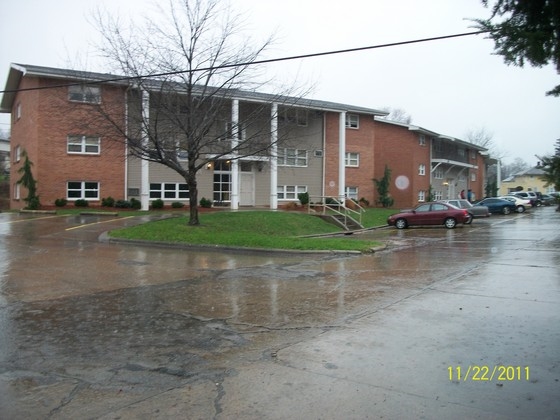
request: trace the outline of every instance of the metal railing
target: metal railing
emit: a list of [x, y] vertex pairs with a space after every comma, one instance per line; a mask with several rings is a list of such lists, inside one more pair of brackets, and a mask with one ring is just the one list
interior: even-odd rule
[[[338, 214], [344, 217], [344, 221], [345, 227], [348, 223], [348, 219], [355, 221], [362, 225], [362, 215], [365, 211], [364, 208], [354, 201], [344, 197], [339, 197], [335, 198], [331, 196], [309, 196], [308, 213], [312, 213], [326, 215]], [[350, 200], [353, 208], [348, 207], [347, 204]]]

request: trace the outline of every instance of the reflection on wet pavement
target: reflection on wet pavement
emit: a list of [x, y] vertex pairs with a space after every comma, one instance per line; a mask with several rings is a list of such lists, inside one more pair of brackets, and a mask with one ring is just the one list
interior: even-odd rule
[[[209, 380], [217, 394], [199, 410], [219, 413], [217, 400], [226, 394], [222, 382], [239, 374], [240, 364], [271, 362], [280, 350], [302, 342], [299, 352], [306, 353], [305, 342], [367, 321], [372, 315], [388, 313], [403, 304], [428, 294], [488, 296], [519, 301], [520, 295], [541, 302], [556, 302], [560, 288], [559, 261], [560, 234], [543, 226], [536, 216], [494, 220], [453, 230], [441, 229], [380, 230], [364, 233], [389, 244], [387, 251], [361, 256], [230, 253], [98, 243], [99, 233], [114, 226], [140, 222], [133, 219], [98, 224], [90, 217], [35, 217], [0, 214], [0, 413], [20, 418], [71, 417], [77, 413], [97, 418], [110, 413], [112, 406], [125, 407], [167, 391], [195, 385], [204, 393]], [[547, 281], [525, 293], [509, 277], [517, 268], [538, 267]], [[337, 362], [325, 362], [328, 369], [336, 370]], [[195, 404], [191, 397], [181, 397], [183, 403]], [[291, 364], [304, 371], [305, 367], [292, 360]], [[426, 318], [427, 311], [415, 314]], [[428, 322], [437, 323], [437, 315]]]

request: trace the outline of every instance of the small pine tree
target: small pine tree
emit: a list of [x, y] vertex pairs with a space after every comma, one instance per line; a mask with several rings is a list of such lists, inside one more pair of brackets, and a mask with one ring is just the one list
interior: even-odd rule
[[390, 207], [394, 204], [394, 199], [390, 197], [389, 191], [390, 185], [390, 179], [391, 171], [386, 164], [384, 172], [384, 176], [380, 179], [373, 179], [374, 184], [375, 183], [379, 197], [377, 201], [380, 204], [385, 208]]
[[39, 198], [37, 194], [36, 181], [33, 176], [32, 172], [32, 168], [33, 164], [30, 160], [26, 151], [24, 150], [21, 155], [24, 159], [24, 162], [21, 168], [18, 169], [18, 173], [22, 175], [20, 179], [16, 182], [21, 185], [27, 189], [28, 193], [27, 197], [23, 200], [27, 202], [26, 209], [32, 210], [36, 210], [40, 207], [40, 203]]

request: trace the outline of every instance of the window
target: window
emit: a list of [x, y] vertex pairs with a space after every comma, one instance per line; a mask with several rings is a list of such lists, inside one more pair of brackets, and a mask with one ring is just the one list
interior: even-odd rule
[[345, 187], [345, 196], [350, 199], [352, 199], [358, 201], [358, 187]]
[[67, 136], [67, 152], [77, 154], [100, 154], [100, 137], [91, 137], [82, 135], [80, 136]]
[[22, 110], [21, 103], [17, 103], [16, 108], [16, 120], [22, 119], [21, 118], [22, 114]]
[[472, 172], [474, 173], [471, 173], [471, 181], [474, 182], [476, 181], [476, 173]]
[[89, 200], [99, 200], [99, 182], [79, 181], [71, 181], [67, 183], [67, 198], [70, 200], [84, 199]]
[[420, 202], [424, 202], [426, 200], [425, 197], [425, 191], [422, 190], [418, 192], [418, 201]]
[[233, 131], [235, 127], [237, 130], [237, 139], [242, 141], [246, 140], [246, 130], [243, 124], [240, 123], [236, 126], [230, 122], [225, 122], [223, 128], [224, 126], [224, 131], [219, 137], [218, 141], [229, 141], [233, 140]]
[[444, 211], [448, 210], [448, 207], [443, 204], [439, 203], [435, 203], [437, 204], [432, 204], [432, 211]]
[[417, 212], [426, 212], [430, 211], [431, 205], [429, 204], [424, 204], [420, 206], [419, 206], [414, 210]]
[[345, 156], [345, 166], [350, 167], [359, 167], [359, 153], [346, 153]]
[[19, 145], [17, 146], [16, 146], [14, 150], [13, 161], [15, 163], [19, 162], [21, 159], [21, 149]]
[[308, 126], [308, 113], [306, 109], [289, 108], [279, 112], [278, 117], [279, 121], [284, 122], [291, 123], [295, 123], [299, 126]]
[[291, 149], [286, 148], [278, 150], [278, 166], [289, 166], [306, 167], [308, 158], [307, 154], [307, 150], [295, 149]]
[[230, 195], [231, 193], [231, 162], [226, 160], [219, 160], [214, 162], [213, 187], [213, 200], [216, 202], [229, 202], [231, 199]]
[[358, 129], [359, 127], [359, 116], [356, 114], [346, 114], [346, 119], [345, 124], [346, 128], [351, 128]]
[[423, 164], [421, 164], [419, 165], [418, 174], [424, 176], [426, 172], [426, 166]]
[[443, 169], [439, 168], [437, 168], [434, 172], [434, 179], [443, 179], [443, 175], [444, 175]]
[[420, 134], [419, 137], [419, 145], [421, 146], [425, 146], [426, 144], [426, 139], [424, 134]]
[[14, 200], [20, 200], [20, 183], [15, 183], [14, 185], [13, 192], [13, 196]]
[[101, 103], [101, 90], [99, 86], [77, 85], [73, 85], [68, 87], [68, 99], [71, 101], [77, 102], [97, 104]]
[[436, 201], [441, 200], [443, 199], [443, 195], [442, 191], [436, 191], [432, 194], [434, 194], [433, 200]]
[[180, 199], [184, 200], [189, 198], [189, 191], [188, 187], [186, 183], [150, 183], [150, 199], [162, 199], [169, 200]]
[[277, 186], [277, 198], [280, 200], [298, 200], [298, 194], [307, 192], [307, 186], [289, 186]]

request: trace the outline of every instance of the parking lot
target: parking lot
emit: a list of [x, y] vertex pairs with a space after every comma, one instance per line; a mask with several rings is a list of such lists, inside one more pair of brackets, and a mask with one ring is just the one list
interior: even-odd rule
[[452, 229], [438, 228], [380, 229], [363, 234], [387, 243], [387, 250], [364, 256], [231, 253], [102, 243], [97, 240], [102, 231], [147, 220], [137, 217], [108, 219], [95, 216], [52, 216], [0, 214], [0, 417], [9, 419], [78, 418], [241, 418], [246, 419], [329, 418], [560, 418], [560, 330], [560, 214], [543, 207], [520, 215], [494, 216]]

